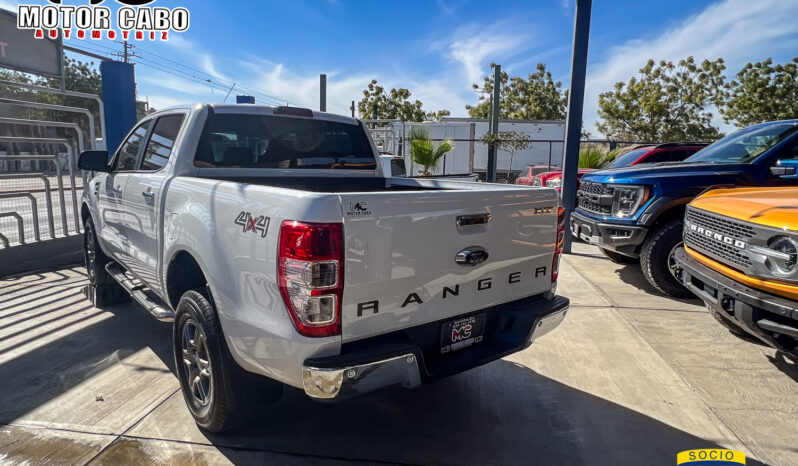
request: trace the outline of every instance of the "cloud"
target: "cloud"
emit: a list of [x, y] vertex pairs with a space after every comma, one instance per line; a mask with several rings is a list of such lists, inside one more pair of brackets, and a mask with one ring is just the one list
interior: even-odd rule
[[150, 107], [158, 110], [162, 110], [170, 107], [179, 105], [187, 103], [185, 100], [177, 99], [172, 96], [156, 95], [152, 95], [148, 96], [144, 96], [144, 99], [149, 102]]
[[[464, 73], [463, 80], [469, 84], [479, 83], [484, 75], [488, 73], [487, 65], [492, 61], [499, 62], [503, 59], [513, 57], [526, 50], [531, 42], [529, 35], [523, 33], [515, 27], [505, 22], [499, 22], [487, 27], [470, 24], [457, 29], [454, 35], [448, 39], [448, 54], [450, 58], [460, 64]], [[442, 41], [438, 41], [434, 47], [439, 48]], [[473, 31], [481, 31], [474, 35]]]
[[17, 11], [17, 4], [16, 2], [12, 2], [8, 0], [0, 0], [0, 9], [3, 9], [15, 12]]
[[[486, 25], [469, 24], [435, 40], [427, 40], [423, 45], [441, 64], [433, 73], [399, 67], [399, 71], [380, 69], [361, 71], [327, 71], [328, 112], [350, 115], [351, 100], [359, 101], [365, 88], [372, 79], [377, 79], [385, 88], [401, 87], [408, 88], [412, 93], [412, 98], [422, 100], [426, 111], [449, 109], [453, 116], [466, 116], [465, 105], [477, 101], [471, 85], [490, 72], [488, 65], [492, 61], [500, 62], [524, 52], [532, 41], [516, 24], [504, 21]], [[253, 55], [230, 57], [208, 53], [194, 42], [178, 35], [162, 46], [181, 55], [180, 61], [211, 75], [217, 81], [235, 82], [240, 86], [233, 93], [248, 93], [241, 86], [274, 96], [291, 104], [316, 109], [319, 105], [319, 76], [317, 70], [303, 71]], [[139, 68], [140, 91], [143, 95], [170, 96], [172, 101], [184, 96], [186, 100], [215, 102], [223, 100], [225, 92], [211, 91], [209, 87], [147, 68]], [[270, 104], [275, 103], [255, 93], [258, 103]]]
[[798, 48], [798, 29], [796, 21], [798, 17], [798, 2], [787, 2], [780, 0], [724, 0], [710, 5], [701, 12], [686, 19], [679, 25], [650, 40], [631, 40], [609, 50], [608, 58], [597, 64], [589, 64], [586, 86], [584, 116], [585, 127], [592, 131], [597, 117], [598, 94], [610, 90], [617, 81], [626, 81], [636, 74], [649, 58], [676, 62], [691, 55], [697, 60], [723, 58], [727, 66], [726, 77], [731, 77], [748, 61], [759, 61], [768, 57], [794, 53]]

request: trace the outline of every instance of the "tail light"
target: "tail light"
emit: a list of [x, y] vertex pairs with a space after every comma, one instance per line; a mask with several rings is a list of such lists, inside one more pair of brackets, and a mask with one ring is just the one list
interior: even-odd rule
[[339, 335], [341, 331], [341, 304], [343, 288], [343, 225], [339, 223], [326, 224], [291, 221], [283, 221], [280, 230], [278, 252], [278, 274], [280, 291], [293, 323], [299, 334], [310, 337], [319, 337]]
[[553, 258], [551, 276], [551, 282], [556, 283], [558, 279], [560, 259], [563, 252], [564, 241], [565, 237], [565, 210], [562, 206], [558, 208], [557, 227], [557, 231], [555, 251]]

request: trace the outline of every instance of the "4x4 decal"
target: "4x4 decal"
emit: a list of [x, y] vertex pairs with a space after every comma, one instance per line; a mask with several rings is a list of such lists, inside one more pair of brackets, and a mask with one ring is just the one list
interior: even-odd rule
[[260, 233], [262, 239], [267, 235], [270, 218], [262, 215], [255, 217], [249, 212], [242, 211], [238, 215], [234, 223], [243, 227], [243, 232], [245, 233], [249, 232]]

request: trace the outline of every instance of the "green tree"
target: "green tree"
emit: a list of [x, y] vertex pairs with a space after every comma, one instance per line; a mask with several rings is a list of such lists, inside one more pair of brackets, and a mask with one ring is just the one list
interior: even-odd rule
[[427, 120], [437, 120], [450, 114], [449, 110], [441, 110], [434, 112], [425, 112], [422, 102], [418, 99], [411, 101], [412, 93], [406, 88], [393, 88], [387, 92], [374, 78], [363, 92], [363, 97], [358, 103], [358, 113], [362, 119], [373, 119], [373, 107], [377, 105], [377, 119], [398, 119], [409, 122], [421, 122]]
[[486, 133], [481, 139], [481, 143], [488, 145], [494, 144], [497, 150], [504, 150], [510, 154], [510, 159], [509, 170], [512, 171], [512, 166], [515, 152], [526, 149], [532, 144], [532, 140], [528, 134], [515, 131], [500, 131], [496, 134]]
[[729, 85], [724, 106], [720, 107], [725, 121], [741, 127], [768, 121], [798, 118], [798, 56], [785, 64], [774, 65], [771, 58], [761, 62], [746, 64]]
[[[95, 115], [95, 134], [100, 135], [100, 119], [104, 117], [99, 114], [99, 109], [95, 100], [44, 92], [40, 92], [9, 86], [0, 86], [0, 95], [20, 100], [60, 105], [65, 106], [89, 108]], [[102, 80], [94, 62], [87, 63], [64, 56], [64, 64], [65, 86], [67, 90], [102, 96]], [[77, 113], [45, 110], [38, 110], [13, 107], [7, 113], [14, 117], [76, 122], [85, 129], [87, 122], [86, 117]], [[0, 70], [0, 79], [8, 81], [35, 85], [43, 87], [60, 88], [60, 79], [35, 76], [13, 71]]]
[[578, 168], [587, 168], [600, 169], [605, 167], [614, 160], [616, 154], [613, 152], [608, 153], [600, 146], [596, 144], [582, 144], [580, 147]]
[[[562, 83], [554, 81], [551, 74], [543, 63], [538, 63], [535, 72], [528, 75], [526, 79], [515, 76], [511, 78], [506, 72], [501, 72], [501, 83], [499, 115], [501, 119], [558, 120], [564, 119], [566, 114], [567, 92], [562, 90]], [[473, 88], [478, 92], [479, 104], [472, 106], [466, 104], [466, 109], [472, 118], [490, 118], [491, 98], [493, 91], [493, 77], [484, 77], [481, 88], [478, 84], [473, 84]]]
[[416, 164], [421, 165], [424, 169], [419, 173], [422, 175], [430, 175], [439, 165], [444, 156], [454, 149], [454, 143], [450, 140], [444, 140], [436, 147], [430, 136], [430, 128], [426, 126], [412, 126], [408, 138], [410, 144], [412, 161]]
[[722, 103], [725, 88], [724, 63], [720, 58], [714, 61], [705, 60], [699, 65], [691, 56], [675, 65], [671, 62], [660, 61], [657, 65], [652, 59], [641, 69], [638, 77], [632, 77], [627, 83], [617, 82], [613, 90], [599, 95], [598, 114], [600, 120], [596, 125], [599, 131], [611, 139], [658, 142], [715, 140], [722, 136], [718, 129], [710, 124], [713, 116], [710, 110], [713, 105], [718, 106]]

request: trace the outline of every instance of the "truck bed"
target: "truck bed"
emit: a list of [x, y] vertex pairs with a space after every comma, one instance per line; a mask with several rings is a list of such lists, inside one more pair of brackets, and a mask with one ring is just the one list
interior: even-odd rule
[[328, 192], [332, 193], [351, 192], [385, 192], [408, 191], [432, 191], [448, 189], [443, 187], [418, 185], [411, 186], [393, 183], [389, 185], [383, 177], [339, 177], [333, 178], [328, 176], [324, 177], [219, 177], [215, 176], [211, 179], [247, 184], [278, 187], [313, 192]]

